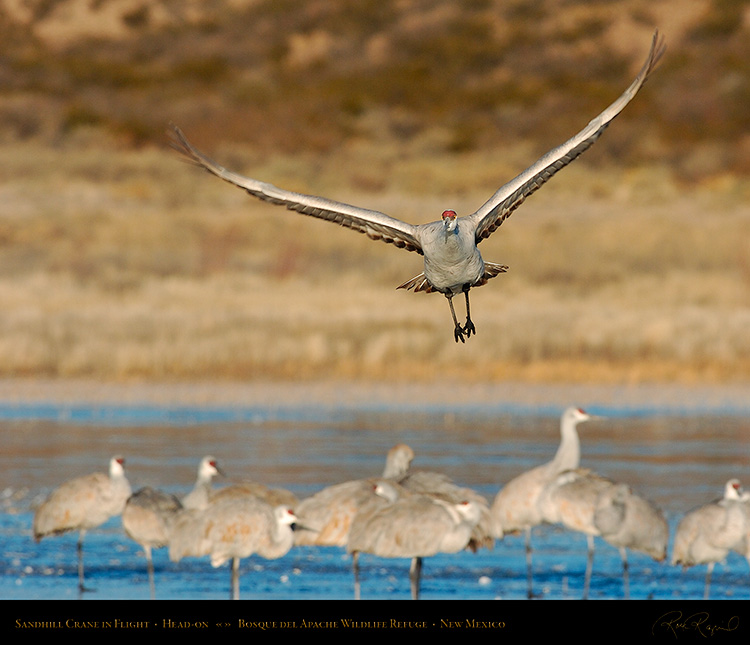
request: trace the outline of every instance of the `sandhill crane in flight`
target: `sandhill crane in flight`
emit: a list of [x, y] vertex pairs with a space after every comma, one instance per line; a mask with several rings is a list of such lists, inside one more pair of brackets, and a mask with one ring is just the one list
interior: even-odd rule
[[[318, 197], [291, 192], [258, 180], [240, 175], [221, 166], [191, 145], [179, 128], [173, 126], [174, 147], [190, 160], [220, 178], [247, 191], [252, 196], [303, 214], [331, 221], [365, 234], [372, 238], [424, 255], [424, 272], [397, 287], [416, 291], [439, 292], [447, 297], [454, 325], [454, 339], [462, 342], [476, 332], [469, 309], [469, 289], [483, 285], [490, 279], [506, 271], [506, 266], [484, 261], [476, 245], [497, 229], [527, 197], [537, 190], [559, 170], [577, 158], [595, 142], [611, 122], [635, 96], [665, 51], [663, 40], [657, 30], [654, 34], [648, 57], [636, 78], [621, 96], [577, 134], [561, 145], [551, 150], [518, 176], [498, 189], [492, 197], [474, 213], [460, 218], [452, 208], [442, 212], [441, 220], [419, 225], [412, 225], [382, 213]], [[456, 318], [452, 297], [464, 292], [466, 303], [466, 321], [462, 326]]]
[[143, 547], [147, 563], [147, 569], [151, 598], [155, 599], [155, 588], [152, 549], [168, 546], [171, 535], [172, 527], [183, 507], [179, 499], [173, 495], [148, 487], [144, 487], [135, 492], [128, 499], [122, 514], [123, 528], [128, 536]]
[[75, 530], [79, 531], [79, 538], [77, 544], [79, 587], [80, 594], [87, 590], [84, 586], [83, 541], [87, 531], [104, 523], [110, 518], [121, 514], [131, 493], [131, 488], [124, 472], [124, 459], [120, 456], [113, 456], [109, 463], [109, 474], [95, 473], [67, 481], [54, 490], [35, 512], [33, 524], [33, 534], [36, 542], [49, 535], [56, 535]]
[[539, 497], [544, 489], [557, 475], [566, 470], [578, 468], [580, 461], [580, 442], [577, 430], [578, 424], [594, 418], [581, 408], [571, 407], [563, 412], [560, 422], [561, 441], [554, 458], [549, 462], [522, 473], [503, 486], [496, 496], [490, 510], [494, 535], [499, 538], [506, 534], [524, 531], [527, 568], [527, 596], [530, 600], [533, 596], [531, 534], [533, 527], [543, 524], [543, 519], [537, 504]]
[[716, 563], [724, 561], [730, 550], [736, 550], [747, 541], [750, 528], [747, 507], [749, 502], [747, 493], [743, 493], [740, 481], [734, 478], [725, 483], [724, 497], [708, 503], [689, 512], [680, 520], [675, 535], [672, 552], [672, 564], [681, 565], [685, 568], [700, 564], [707, 564], [704, 591], [704, 600], [709, 598], [712, 571]]

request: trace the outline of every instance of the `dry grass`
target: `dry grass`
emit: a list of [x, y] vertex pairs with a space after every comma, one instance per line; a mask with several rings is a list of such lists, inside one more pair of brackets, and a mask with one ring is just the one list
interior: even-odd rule
[[[750, 377], [750, 138], [748, 13], [740, 0], [699, 0], [676, 12], [671, 3], [625, 0], [616, 3], [502, 2], [495, 0], [403, 2], [392, 0], [350, 2], [270, 0], [216, 0], [210, 3], [109, 1], [0, 2], [0, 169], [0, 376], [88, 377], [107, 380], [156, 379], [376, 378], [389, 380], [740, 381]], [[174, 119], [198, 145], [227, 165], [291, 189], [358, 203], [415, 222], [429, 221], [446, 207], [471, 213], [502, 183], [578, 129], [616, 97], [639, 67], [656, 26], [666, 34], [669, 50], [655, 76], [596, 146], [531, 199], [481, 248], [486, 259], [509, 264], [512, 270], [472, 294], [473, 315], [480, 334], [456, 346], [444, 297], [396, 291], [393, 287], [422, 270], [420, 257], [258, 202], [178, 161], [166, 148], [165, 125]]]
[[[393, 287], [421, 270], [421, 258], [327, 224], [260, 203], [177, 160], [168, 149], [121, 150], [98, 139], [95, 145], [53, 149], [24, 143], [0, 149], [0, 163], [7, 178], [0, 191], [0, 376], [89, 377], [108, 380], [180, 379], [354, 378], [408, 380], [620, 382], [665, 381], [738, 381], [750, 378], [750, 186], [729, 176], [689, 190], [675, 184], [669, 172], [658, 167], [620, 171], [573, 165], [532, 198], [481, 248], [486, 259], [508, 263], [512, 271], [471, 294], [478, 336], [461, 346], [453, 342], [449, 312], [443, 296], [398, 292]], [[421, 144], [411, 151], [350, 147], [323, 159], [275, 156], [257, 164], [240, 148], [210, 151], [249, 173], [298, 190], [312, 191], [386, 211], [414, 222], [433, 219], [446, 203], [468, 213], [530, 160], [528, 148], [511, 149], [503, 162], [483, 153], [425, 155]]]

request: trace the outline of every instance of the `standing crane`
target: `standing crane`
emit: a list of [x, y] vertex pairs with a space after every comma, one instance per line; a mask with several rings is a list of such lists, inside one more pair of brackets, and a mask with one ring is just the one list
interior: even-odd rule
[[413, 600], [419, 600], [422, 559], [439, 553], [458, 553], [469, 546], [473, 530], [480, 520], [481, 512], [480, 506], [475, 502], [469, 500], [458, 503], [451, 503], [427, 494], [411, 493], [386, 482], [377, 486], [377, 493], [383, 496], [389, 503], [378, 507], [352, 524], [346, 550], [353, 555], [355, 566], [355, 594], [358, 589], [358, 572], [357, 555], [363, 552], [386, 558], [411, 558], [410, 572], [411, 596]]
[[669, 534], [668, 524], [661, 510], [650, 501], [635, 493], [627, 484], [619, 483], [608, 489], [597, 501], [594, 521], [600, 532], [602, 539], [619, 550], [623, 565], [623, 581], [625, 598], [629, 599], [630, 588], [629, 579], [628, 549], [644, 553], [660, 563], [666, 559]]
[[[239, 559], [256, 552], [263, 557], [271, 559], [283, 556], [292, 546], [294, 539], [290, 525], [298, 521], [291, 509], [299, 503], [297, 497], [288, 490], [269, 487], [255, 481], [243, 481], [210, 492], [207, 503], [203, 507], [183, 509], [176, 517], [172, 529], [169, 545], [169, 559], [176, 562], [185, 557], [201, 557], [210, 554], [213, 567], [217, 567], [232, 558], [232, 598], [239, 598]], [[286, 546], [287, 539], [291, 542]]]
[[170, 559], [177, 560], [185, 554], [199, 557], [209, 555], [212, 567], [218, 567], [231, 559], [231, 599], [239, 599], [239, 561], [256, 553], [265, 559], [276, 559], [285, 555], [293, 545], [293, 526], [298, 520], [290, 508], [284, 505], [274, 506], [259, 498], [247, 495], [243, 496], [230, 496], [212, 503], [203, 511], [190, 511], [185, 515], [191, 522], [182, 524], [182, 531], [170, 544]]
[[[561, 145], [553, 149], [516, 177], [504, 185], [474, 213], [460, 218], [453, 209], [444, 210], [440, 220], [420, 225], [413, 225], [379, 212], [318, 197], [291, 192], [262, 181], [240, 175], [221, 166], [194, 147], [178, 127], [173, 126], [174, 147], [188, 159], [218, 177], [245, 190], [252, 196], [303, 214], [333, 222], [365, 234], [373, 240], [380, 240], [424, 256], [424, 272], [398, 286], [418, 292], [440, 292], [447, 298], [454, 325], [454, 340], [463, 342], [477, 331], [470, 315], [469, 290], [484, 285], [490, 279], [506, 271], [508, 266], [484, 261], [477, 247], [478, 243], [491, 235], [526, 199], [561, 169], [577, 158], [597, 140], [612, 121], [636, 95], [660, 59], [665, 49], [664, 43], [657, 30], [654, 34], [649, 54], [639, 73], [623, 94], [577, 134]], [[453, 297], [462, 293], [466, 298], [466, 319], [463, 325], [458, 322], [452, 301]]]
[[659, 561], [665, 559], [668, 537], [668, 527], [661, 511], [648, 501], [636, 495], [626, 485], [617, 483], [586, 469], [576, 469], [562, 472], [544, 488], [537, 502], [544, 522], [561, 524], [571, 530], [583, 533], [587, 536], [587, 562], [584, 582], [583, 599], [588, 599], [593, 563], [595, 536], [599, 536], [619, 549], [623, 560], [623, 579], [626, 597], [629, 593], [629, 577], [626, 548], [642, 551]]
[[480, 519], [473, 528], [468, 548], [474, 552], [481, 548], [493, 548], [495, 537], [499, 539], [503, 537], [502, 532], [493, 534], [490, 508], [487, 499], [479, 493], [470, 488], [460, 486], [455, 483], [444, 473], [433, 471], [409, 469], [405, 475], [395, 480], [400, 487], [409, 492], [428, 495], [452, 504], [456, 504], [469, 501], [479, 509]]
[[726, 482], [723, 497], [708, 503], [689, 512], [680, 520], [675, 535], [672, 552], [672, 564], [681, 565], [685, 568], [700, 564], [707, 564], [704, 590], [704, 600], [709, 598], [710, 587], [712, 572], [716, 563], [724, 561], [730, 550], [736, 550], [747, 538], [749, 529], [747, 508], [748, 500], [738, 479], [734, 478]]
[[[366, 503], [373, 495], [372, 490], [378, 478], [368, 478], [346, 481], [326, 487], [300, 502], [295, 508], [295, 512], [310, 530], [295, 532], [295, 545], [335, 546], [344, 547], [347, 543], [350, 527], [362, 504]], [[388, 451], [382, 478], [394, 481], [406, 475], [414, 455], [413, 450], [406, 444], [397, 444]]]
[[580, 461], [580, 442], [577, 430], [577, 425], [593, 418], [581, 408], [570, 407], [563, 412], [560, 422], [561, 441], [555, 456], [550, 462], [536, 467], [519, 475], [504, 485], [495, 498], [490, 511], [495, 537], [501, 537], [505, 534], [524, 532], [527, 569], [527, 598], [533, 598], [533, 584], [531, 534], [533, 528], [544, 522], [537, 503], [544, 488], [562, 471], [578, 468]]
[[151, 598], [155, 600], [155, 588], [152, 549], [167, 546], [171, 537], [172, 527], [183, 506], [179, 499], [173, 495], [150, 487], [143, 487], [129, 497], [122, 514], [122, 521], [124, 530], [129, 537], [142, 546], [147, 562], [147, 569]]
[[62, 534], [76, 529], [79, 533], [77, 545], [79, 589], [80, 594], [87, 590], [84, 585], [83, 541], [87, 531], [101, 525], [110, 518], [121, 514], [131, 493], [131, 488], [124, 471], [124, 459], [120, 456], [113, 456], [109, 463], [109, 474], [95, 473], [70, 480], [59, 486], [36, 510], [33, 523], [33, 535], [37, 542], [46, 536]]

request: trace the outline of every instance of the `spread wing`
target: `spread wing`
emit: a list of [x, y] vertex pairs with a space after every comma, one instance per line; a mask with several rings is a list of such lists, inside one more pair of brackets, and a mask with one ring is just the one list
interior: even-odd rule
[[422, 254], [422, 248], [417, 235], [417, 227], [376, 211], [365, 209], [315, 196], [301, 194], [281, 189], [271, 184], [237, 174], [223, 167], [202, 153], [191, 144], [177, 126], [172, 125], [172, 146], [192, 162], [220, 178], [247, 191], [251, 195], [273, 204], [284, 205], [287, 209], [336, 223], [365, 234], [372, 239], [394, 244], [397, 247]]
[[476, 242], [478, 243], [496, 230], [525, 199], [539, 188], [558, 171], [580, 156], [584, 152], [597, 140], [611, 122], [636, 95], [665, 51], [664, 41], [657, 30], [654, 34], [649, 54], [642, 68], [636, 78], [620, 97], [587, 125], [584, 129], [564, 143], [547, 153], [525, 171], [503, 186], [479, 209], [466, 218], [473, 221], [476, 227]]

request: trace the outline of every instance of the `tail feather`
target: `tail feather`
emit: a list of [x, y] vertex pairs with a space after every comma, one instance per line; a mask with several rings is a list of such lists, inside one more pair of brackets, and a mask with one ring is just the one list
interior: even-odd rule
[[[431, 293], [435, 290], [425, 277], [424, 273], [420, 273], [397, 287], [397, 289], [404, 289], [408, 290], [413, 289], [415, 293], [420, 292]], [[500, 274], [508, 271], [508, 266], [489, 262], [484, 262], [485, 271], [481, 279], [472, 286], [481, 286], [487, 283], [488, 280]]]
[[424, 273], [421, 273], [398, 286], [397, 289], [404, 289], [408, 290], [413, 289], [415, 293], [422, 291], [429, 293], [434, 290], [425, 277]]
[[508, 266], [489, 262], [485, 262], [485, 270], [482, 279], [473, 286], [481, 286], [487, 283], [488, 280], [500, 274], [508, 271]]

